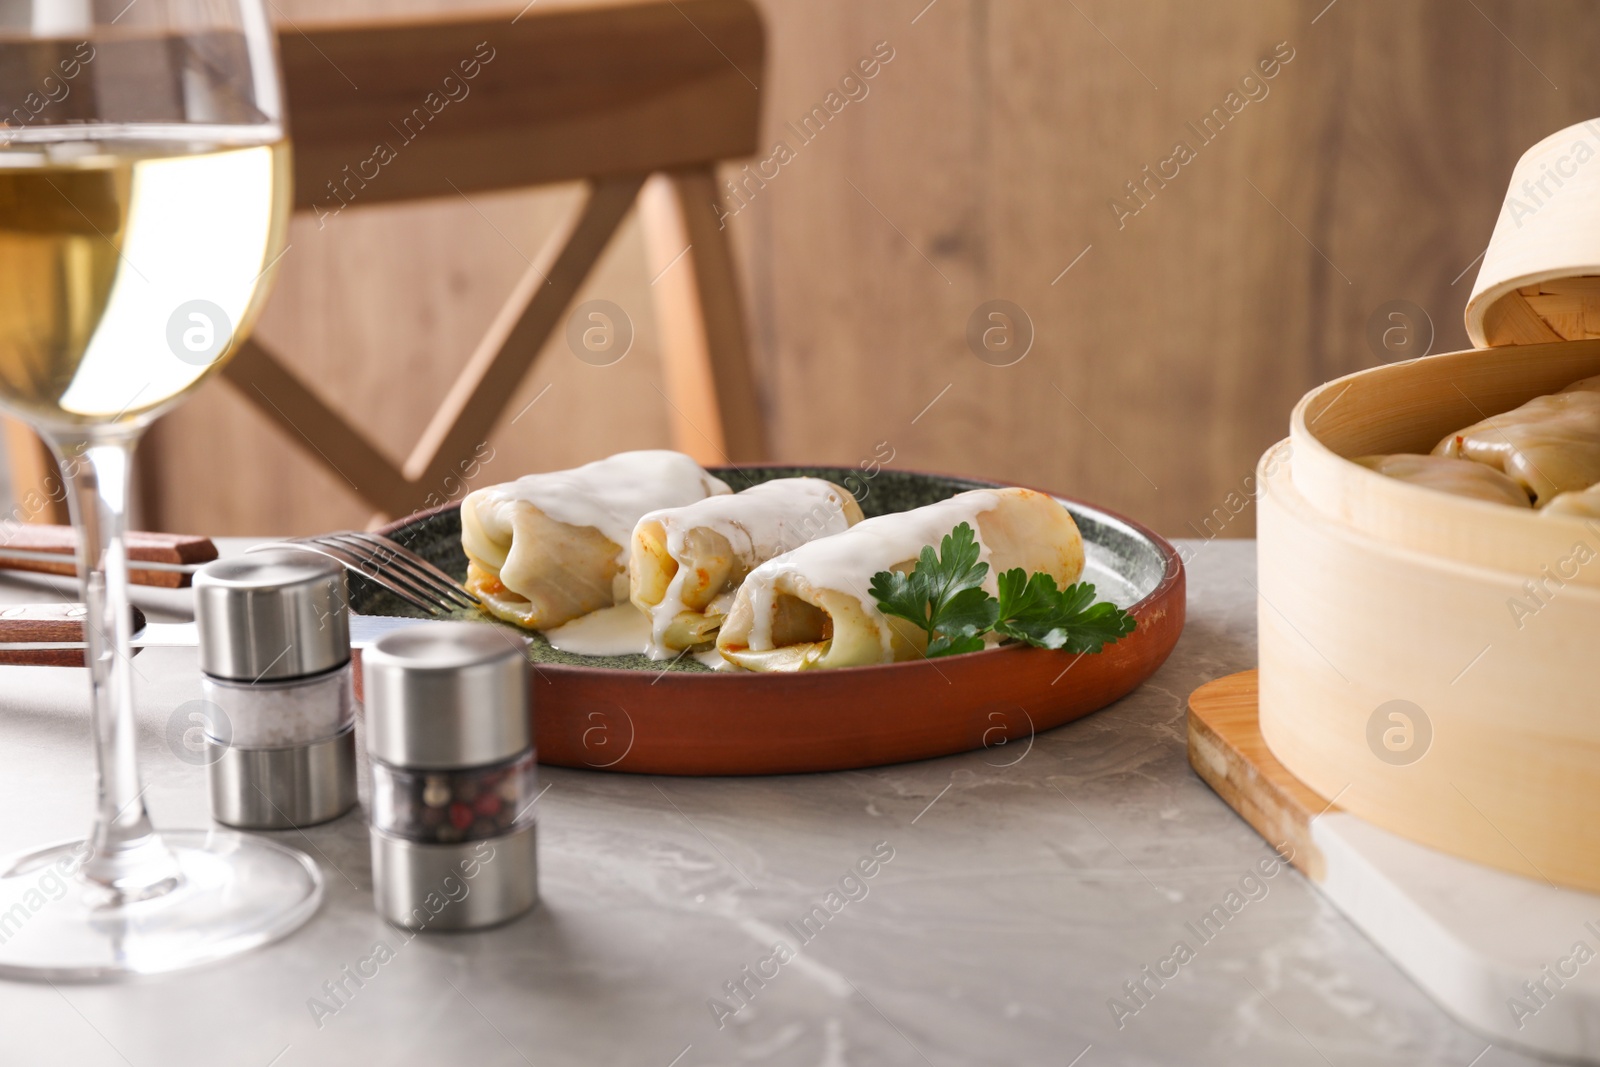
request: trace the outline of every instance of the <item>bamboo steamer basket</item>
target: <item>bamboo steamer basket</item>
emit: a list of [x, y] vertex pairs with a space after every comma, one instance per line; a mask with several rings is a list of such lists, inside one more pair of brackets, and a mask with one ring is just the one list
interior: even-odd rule
[[[1351, 461], [1377, 453], [1425, 452], [1454, 431], [1600, 371], [1600, 122], [1564, 130], [1531, 149], [1520, 161], [1466, 312], [1469, 335], [1483, 347], [1361, 371], [1308, 392], [1292, 414], [1289, 438], [1266, 452], [1258, 467], [1260, 726], [1268, 747], [1285, 767], [1331, 803], [1403, 836], [1454, 855], [1556, 884], [1600, 892], [1600, 535], [1600, 521], [1536, 512], [1454, 496], [1385, 477]], [[1565, 153], [1564, 184], [1530, 216], [1513, 203], [1523, 183], [1550, 170]], [[1593, 157], [1570, 175], [1572, 146], [1586, 138]]]

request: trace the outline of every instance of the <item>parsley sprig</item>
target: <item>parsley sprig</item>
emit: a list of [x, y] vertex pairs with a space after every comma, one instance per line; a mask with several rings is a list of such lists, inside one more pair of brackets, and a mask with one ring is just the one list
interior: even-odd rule
[[999, 603], [981, 587], [990, 567], [979, 560], [980, 548], [970, 526], [964, 522], [943, 538], [937, 556], [932, 546], [923, 547], [917, 564], [909, 574], [881, 570], [871, 578], [870, 590], [884, 613], [909, 620], [928, 635], [927, 655], [933, 657], [981, 650], [985, 646], [981, 635], [994, 627], [999, 617]]
[[928, 636], [928, 658], [982, 650], [984, 634], [992, 630], [1007, 640], [1076, 653], [1094, 653], [1135, 631], [1136, 620], [1110, 602], [1096, 602], [1094, 585], [1078, 582], [1059, 590], [1052, 575], [1040, 571], [1029, 576], [1021, 567], [997, 575], [998, 599], [981, 587], [990, 567], [979, 560], [981, 550], [971, 526], [964, 522], [942, 538], [938, 551], [925, 545], [912, 572], [880, 571], [872, 577], [870, 589], [882, 612], [916, 624]]

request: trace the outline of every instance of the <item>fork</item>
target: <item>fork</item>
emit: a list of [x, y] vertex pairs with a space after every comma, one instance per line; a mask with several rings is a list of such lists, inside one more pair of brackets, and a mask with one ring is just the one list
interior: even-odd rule
[[435, 616], [447, 615], [464, 608], [478, 608], [479, 601], [452, 577], [414, 552], [385, 537], [357, 531], [341, 531], [308, 537], [276, 541], [252, 547], [249, 551], [283, 547], [305, 550], [334, 559], [348, 570], [376, 583], [414, 607]]

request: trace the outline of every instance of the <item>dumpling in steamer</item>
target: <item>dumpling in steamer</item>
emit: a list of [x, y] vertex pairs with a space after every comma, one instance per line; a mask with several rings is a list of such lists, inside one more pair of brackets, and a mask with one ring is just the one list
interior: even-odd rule
[[1508, 476], [1495, 468], [1466, 460], [1432, 455], [1396, 454], [1361, 457], [1356, 462], [1386, 476], [1455, 495], [1524, 508], [1532, 507], [1526, 492]]
[[1543, 514], [1572, 516], [1580, 518], [1600, 519], [1600, 484], [1585, 490], [1568, 492], [1560, 494], [1541, 510]]
[[1600, 375], [1573, 383], [1557, 393], [1537, 397], [1511, 411], [1487, 418], [1443, 439], [1432, 451], [1435, 456], [1470, 459], [1501, 471], [1524, 488], [1538, 507], [1562, 493], [1584, 489], [1600, 482]]
[[462, 543], [469, 560], [467, 587], [493, 615], [532, 629], [547, 629], [628, 599], [626, 573], [632, 530], [645, 513], [732, 492], [729, 487], [682, 453], [660, 450], [621, 453], [571, 470], [534, 475], [469, 493], [461, 505]]
[[659, 650], [680, 651], [713, 641], [742, 581], [758, 565], [817, 538], [838, 534], [863, 519], [861, 509], [849, 491], [823, 479], [803, 477], [770, 480], [735, 494], [710, 497], [686, 506], [655, 511], [643, 517], [633, 531], [633, 548], [629, 563], [630, 593], [633, 603], [651, 619], [653, 645]]
[[980, 559], [991, 565], [984, 585], [994, 594], [999, 572], [1015, 568], [1051, 574], [1061, 587], [1077, 580], [1084, 567], [1084, 548], [1077, 526], [1062, 504], [1047, 495], [1021, 488], [974, 490], [922, 508], [865, 520], [846, 531], [811, 542], [757, 567], [742, 584], [716, 642], [724, 659], [751, 670], [777, 672], [886, 663], [919, 658], [925, 653], [926, 635], [910, 623], [884, 615], [868, 589], [873, 575], [884, 570], [910, 571], [924, 546], [936, 545], [962, 521], [972, 526], [981, 547]]

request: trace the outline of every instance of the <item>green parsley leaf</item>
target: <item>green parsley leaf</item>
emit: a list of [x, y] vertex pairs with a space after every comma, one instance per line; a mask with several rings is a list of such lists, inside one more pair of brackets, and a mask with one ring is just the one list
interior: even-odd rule
[[952, 638], [966, 638], [978, 636], [992, 629], [998, 617], [998, 602], [980, 587], [973, 587], [962, 590], [947, 601], [938, 615], [935, 628], [939, 633]]
[[931, 658], [980, 651], [984, 650], [985, 644], [981, 636], [967, 636], [951, 639], [941, 635], [930, 641], [926, 650], [926, 657]]
[[955, 596], [962, 591], [980, 587], [989, 570], [988, 564], [979, 562], [981, 548], [970, 525], [964, 522], [942, 538], [938, 558], [934, 559], [932, 546], [923, 547], [917, 570], [927, 569], [930, 573], [929, 592], [934, 614], [939, 615]]
[[1051, 575], [1040, 572], [1030, 576], [1020, 567], [998, 574], [997, 581], [999, 593], [998, 618], [1004, 621], [1011, 632], [1001, 631], [1007, 635], [1026, 640], [1022, 633], [1033, 633], [1039, 636], [1033, 643], [1042, 644], [1046, 647], [1060, 647], [1059, 643], [1054, 645], [1044, 642], [1043, 637], [1051, 628], [1051, 620], [1057, 615], [1060, 599], [1054, 579]]
[[1005, 637], [1042, 647], [1078, 653], [1098, 651], [1135, 631], [1136, 622], [1130, 615], [1108, 602], [1095, 603], [1095, 587], [1088, 583], [1076, 583], [1058, 591], [1053, 577], [1043, 572], [1028, 575], [1018, 568], [998, 575], [999, 601], [995, 631]]
[[992, 630], [1009, 640], [1076, 653], [1093, 653], [1133, 632], [1137, 623], [1130, 615], [1108, 602], [1095, 602], [1095, 586], [1080, 582], [1059, 590], [1052, 575], [1041, 572], [1029, 576], [1021, 567], [997, 575], [998, 600], [981, 588], [990, 568], [978, 559], [982, 550], [970, 525], [963, 522], [942, 539], [939, 548], [925, 546], [910, 574], [884, 570], [871, 577], [870, 589], [882, 613], [910, 621], [926, 634], [928, 658], [982, 650], [984, 635]]
[[911, 574], [888, 571], [877, 572], [871, 580], [870, 589], [883, 613], [910, 621], [928, 636], [928, 657], [980, 650], [983, 646], [981, 634], [991, 629], [997, 616], [997, 603], [981, 587], [990, 567], [978, 560], [981, 550], [971, 526], [963, 522], [942, 539], [938, 550], [925, 545]]
[[929, 628], [928, 609], [928, 573], [920, 570], [920, 566], [909, 575], [895, 571], [879, 571], [872, 577], [869, 588], [882, 613], [911, 621], [926, 632]]

